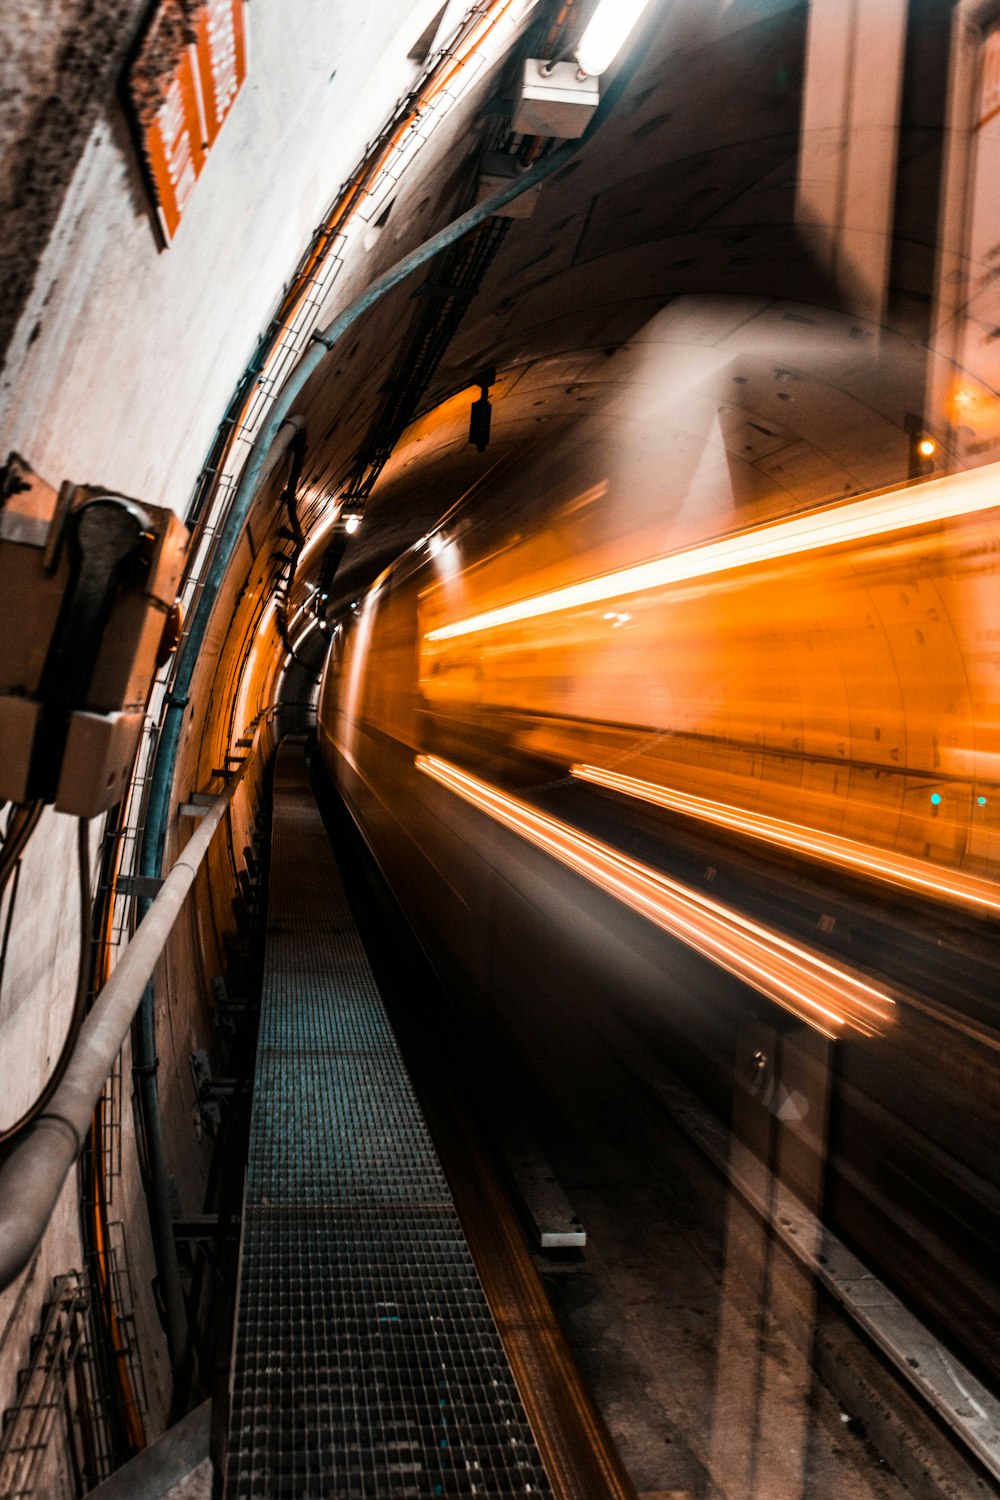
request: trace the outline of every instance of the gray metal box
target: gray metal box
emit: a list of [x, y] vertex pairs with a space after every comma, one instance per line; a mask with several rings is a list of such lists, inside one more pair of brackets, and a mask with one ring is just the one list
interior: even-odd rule
[[594, 76], [578, 77], [578, 65], [574, 62], [557, 62], [546, 76], [541, 70], [548, 65], [540, 59], [529, 59], [525, 62], [517, 96], [515, 100], [512, 124], [515, 131], [525, 134], [576, 140], [583, 134], [599, 103], [599, 80]]

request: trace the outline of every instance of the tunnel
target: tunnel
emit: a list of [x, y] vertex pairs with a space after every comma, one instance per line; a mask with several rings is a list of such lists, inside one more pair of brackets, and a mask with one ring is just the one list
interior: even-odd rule
[[880, 1500], [1000, 1494], [1000, 866], [1000, 9], [994, 0], [445, 0], [0, 0], [0, 1161], [0, 1495], [11, 1500], [332, 1500], [445, 1495], [600, 1500]]

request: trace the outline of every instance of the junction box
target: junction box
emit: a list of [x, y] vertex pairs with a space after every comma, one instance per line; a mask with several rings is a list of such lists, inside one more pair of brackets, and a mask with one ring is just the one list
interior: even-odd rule
[[172, 511], [140, 503], [97, 486], [64, 483], [56, 492], [14, 453], [0, 472], [0, 800], [54, 802], [56, 810], [91, 818], [115, 804], [126, 790], [153, 678], [180, 631], [176, 600], [188, 539], [187, 528]]
[[512, 116], [512, 127], [515, 132], [551, 138], [576, 139], [583, 135], [599, 104], [600, 94], [599, 79], [588, 75], [581, 76], [577, 63], [564, 61], [551, 64], [539, 59], [527, 59], [524, 64]]

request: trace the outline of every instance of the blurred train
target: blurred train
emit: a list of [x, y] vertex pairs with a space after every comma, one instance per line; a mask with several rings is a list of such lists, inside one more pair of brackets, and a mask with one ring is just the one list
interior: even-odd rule
[[[547, 1101], [596, 1139], [643, 1097], [655, 1105], [664, 1073], [677, 1074], [724, 1118], [753, 1133], [754, 1058], [781, 1059], [781, 1098], [799, 1101], [778, 1126], [762, 1107], [758, 1144], [802, 1195], [995, 1384], [1000, 1380], [995, 1246], [1000, 1236], [1000, 1017], [992, 1000], [1000, 820], [999, 474], [986, 468], [747, 523], [665, 515], [629, 487], [627, 467], [610, 474], [600, 446], [571, 441], [512, 457], [379, 578], [335, 633], [319, 697], [319, 742], [325, 762], [446, 987], [496, 1059], [509, 1055]], [[776, 1158], [774, 1129], [789, 1137]]]

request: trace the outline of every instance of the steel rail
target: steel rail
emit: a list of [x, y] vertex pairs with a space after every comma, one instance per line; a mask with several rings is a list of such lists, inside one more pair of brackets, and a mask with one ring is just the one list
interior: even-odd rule
[[1000, 1479], [1000, 1401], [895, 1295], [785, 1184], [773, 1177], [765, 1163], [751, 1157], [749, 1166], [734, 1166], [731, 1150], [732, 1134], [682, 1085], [665, 1072], [655, 1090], [680, 1128], [763, 1223], [841, 1307], [849, 1321], [862, 1330], [899, 1377], [941, 1419], [957, 1440], [996, 1480]]

